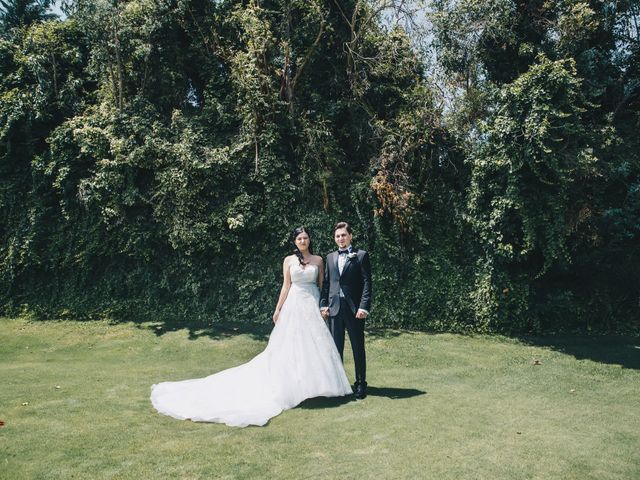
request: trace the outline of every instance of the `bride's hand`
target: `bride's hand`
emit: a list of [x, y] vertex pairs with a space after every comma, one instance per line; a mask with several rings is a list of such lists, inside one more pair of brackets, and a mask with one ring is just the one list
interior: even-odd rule
[[273, 323], [276, 324], [279, 316], [280, 310], [276, 310], [273, 315], [272, 320], [273, 318]]

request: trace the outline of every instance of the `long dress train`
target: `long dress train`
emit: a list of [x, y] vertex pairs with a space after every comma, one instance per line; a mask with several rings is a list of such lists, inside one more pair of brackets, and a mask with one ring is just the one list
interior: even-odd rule
[[159, 412], [181, 420], [223, 423], [232, 426], [265, 425], [271, 418], [309, 398], [321, 396], [328, 397], [342, 396], [352, 393], [341, 359], [329, 330], [319, 312], [319, 292], [316, 282], [319, 269], [314, 265], [301, 266], [297, 263], [291, 262], [290, 269], [292, 284], [265, 350], [246, 363], [203, 378], [161, 383], [152, 386], [151, 400], [153, 405]]

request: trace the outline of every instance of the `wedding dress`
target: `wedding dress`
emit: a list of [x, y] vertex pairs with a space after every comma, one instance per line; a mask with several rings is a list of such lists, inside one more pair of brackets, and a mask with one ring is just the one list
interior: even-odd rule
[[271, 418], [309, 398], [321, 396], [328, 397], [343, 396], [352, 392], [334, 341], [319, 311], [319, 291], [316, 283], [319, 269], [316, 265], [303, 265], [290, 264], [291, 286], [265, 350], [246, 363], [203, 378], [172, 382], [163, 382], [152, 386], [151, 400], [154, 407], [161, 413], [182, 420], [223, 423], [232, 426], [265, 425]]

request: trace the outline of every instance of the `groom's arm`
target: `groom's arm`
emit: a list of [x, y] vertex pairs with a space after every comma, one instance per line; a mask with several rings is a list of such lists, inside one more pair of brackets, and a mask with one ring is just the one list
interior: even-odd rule
[[368, 252], [364, 252], [361, 262], [361, 272], [363, 285], [363, 289], [359, 309], [369, 313], [371, 306], [372, 290], [371, 267], [370, 261], [369, 257]]
[[324, 269], [324, 278], [322, 284], [320, 299], [320, 308], [328, 308], [329, 284], [329, 280], [328, 255], [326, 265]]

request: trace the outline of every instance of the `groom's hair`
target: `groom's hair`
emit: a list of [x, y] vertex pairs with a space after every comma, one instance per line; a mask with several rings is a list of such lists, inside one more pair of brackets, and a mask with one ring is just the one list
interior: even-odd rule
[[339, 222], [337, 223], [336, 223], [333, 229], [333, 233], [335, 234], [335, 231], [339, 229], [345, 228], [349, 234], [352, 234], [352, 230], [350, 225], [346, 222]]

